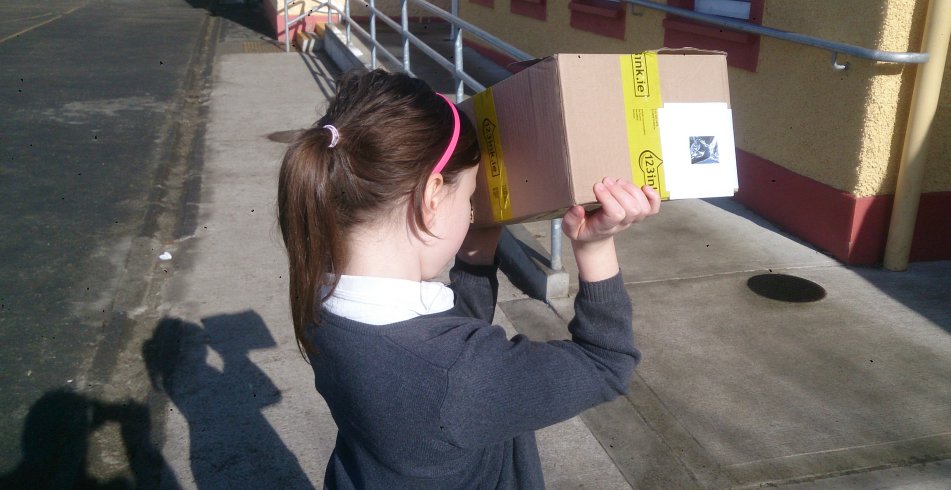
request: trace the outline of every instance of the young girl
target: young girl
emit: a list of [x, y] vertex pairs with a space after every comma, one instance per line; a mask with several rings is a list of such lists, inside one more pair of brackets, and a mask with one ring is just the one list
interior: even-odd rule
[[[494, 254], [501, 228], [469, 230], [470, 204], [478, 172], [479, 150], [472, 125], [452, 104], [421, 81], [405, 75], [376, 71], [342, 80], [325, 116], [295, 141], [285, 154], [279, 180], [279, 219], [289, 259], [291, 308], [297, 338], [313, 366], [317, 389], [326, 401], [338, 428], [337, 442], [326, 469], [325, 488], [362, 489], [544, 488], [534, 430], [562, 421], [625, 392], [639, 353], [633, 346], [630, 303], [620, 275], [612, 236], [659, 210], [660, 199], [654, 190], [607, 178], [593, 186], [602, 209], [588, 216], [580, 206], [566, 212], [562, 226], [572, 243], [581, 281], [570, 329], [573, 341], [539, 343], [518, 335], [509, 341], [502, 328], [492, 325], [498, 287]], [[450, 287], [430, 281], [455, 257]]]

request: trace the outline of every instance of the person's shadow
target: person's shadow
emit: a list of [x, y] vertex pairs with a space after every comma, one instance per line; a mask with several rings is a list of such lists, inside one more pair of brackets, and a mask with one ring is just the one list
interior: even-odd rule
[[[46, 393], [32, 405], [26, 417], [22, 438], [22, 461], [13, 471], [0, 477], [0, 489], [112, 489], [157, 488], [167, 465], [152, 441], [149, 409], [145, 404], [129, 401], [118, 403], [103, 402], [64, 388]], [[110, 422], [119, 424], [122, 441], [132, 476], [132, 481], [123, 476], [117, 476], [102, 482], [87, 472], [90, 436], [96, 431]], [[165, 482], [164, 488], [177, 488], [173, 478]]]
[[[273, 28], [267, 21], [263, 0], [185, 0], [191, 7], [204, 9], [208, 11], [210, 15], [223, 18], [258, 34], [265, 39], [277, 39]], [[281, 3], [279, 8], [284, 7]]]
[[272, 347], [277, 345], [261, 317], [252, 310], [241, 313], [215, 316], [203, 319], [200, 325], [173, 318], [166, 318], [160, 321], [152, 337], [143, 346], [143, 354], [154, 388], [165, 392], [187, 421], [190, 447], [190, 464], [196, 488], [273, 488], [292, 489], [313, 487], [297, 460], [262, 413], [263, 408], [280, 402], [281, 393], [263, 371], [248, 358], [250, 350]]

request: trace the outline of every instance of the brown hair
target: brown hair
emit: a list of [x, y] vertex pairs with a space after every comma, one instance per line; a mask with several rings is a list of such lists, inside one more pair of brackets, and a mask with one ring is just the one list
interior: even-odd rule
[[[425, 82], [407, 75], [376, 70], [368, 73], [347, 75], [339, 84], [325, 115], [310, 128], [302, 132], [290, 146], [283, 159], [278, 184], [278, 218], [288, 256], [291, 312], [298, 343], [309, 354], [315, 354], [304, 336], [308, 323], [316, 321], [320, 305], [330, 296], [338, 281], [337, 273], [347, 261], [346, 238], [353, 227], [381, 216], [390, 216], [389, 212], [408, 200], [413, 203], [413, 231], [430, 234], [422, 219], [423, 191], [435, 165], [449, 144], [454, 128], [452, 111], [446, 100], [436, 94]], [[478, 164], [479, 150], [473, 127], [464, 114], [460, 113], [460, 134], [456, 150], [441, 173], [447, 184], [453, 185], [459, 172]], [[339, 131], [339, 141], [331, 149], [332, 133], [324, 125], [332, 125]]]

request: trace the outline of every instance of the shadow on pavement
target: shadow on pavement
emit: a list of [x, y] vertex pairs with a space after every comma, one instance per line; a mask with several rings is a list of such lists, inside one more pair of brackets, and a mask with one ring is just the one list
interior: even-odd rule
[[807, 245], [811, 248], [815, 248], [795, 236], [785, 232], [779, 226], [760, 216], [736, 200], [732, 197], [719, 197], [717, 198], [705, 198], [701, 200], [720, 209], [750, 221], [763, 228], [769, 230], [779, 233], [786, 237], [799, 243]]
[[[907, 271], [895, 272], [883, 269], [880, 264], [872, 267], [860, 266], [847, 266], [840, 263], [883, 293], [924, 317], [945, 331], [951, 333], [951, 291], [951, 261], [935, 261], [933, 262], [915, 262], [910, 264]], [[704, 201], [725, 211], [746, 219], [764, 228], [778, 233], [807, 247], [815, 249], [813, 245], [785, 232], [774, 224], [763, 218], [731, 198], [711, 198]]]
[[938, 261], [936, 262], [920, 262], [910, 264], [906, 272], [894, 272], [877, 268], [855, 268], [856, 273], [882, 292], [911, 310], [919, 314], [946, 332], [951, 334], [951, 261]]
[[263, 414], [264, 408], [278, 403], [282, 397], [280, 391], [268, 377], [249, 357], [250, 351], [276, 346], [275, 341], [261, 317], [253, 310], [240, 313], [214, 316], [203, 319], [201, 325], [174, 318], [165, 318], [160, 321], [152, 337], [143, 346], [143, 354], [154, 389], [165, 392], [188, 424], [191, 472], [197, 488], [313, 488], [296, 457], [288, 448]]
[[243, 2], [232, 0], [185, 0], [191, 7], [205, 9], [212, 15], [225, 19], [255, 32], [266, 38], [274, 39], [275, 34], [267, 20], [260, 0], [247, 0]]
[[[327, 55], [325, 51], [321, 50], [313, 54], [305, 53], [298, 53], [314, 80], [323, 96], [326, 100], [332, 99], [336, 93], [336, 83], [341, 75], [341, 73]], [[322, 115], [320, 114], [315, 114], [315, 121]], [[321, 107], [317, 110], [322, 111], [327, 107]]]
[[[58, 389], [47, 393], [32, 405], [26, 418], [22, 441], [22, 461], [13, 471], [0, 477], [0, 489], [59, 489], [64, 488], [99, 489], [156, 488], [167, 465], [159, 451], [151, 440], [151, 428], [148, 406], [134, 402], [110, 403], [96, 400], [67, 389]], [[119, 476], [103, 481], [87, 473], [90, 439], [96, 431], [108, 424], [118, 423], [124, 448], [132, 474], [132, 480]], [[163, 488], [178, 488], [168, 481]]]

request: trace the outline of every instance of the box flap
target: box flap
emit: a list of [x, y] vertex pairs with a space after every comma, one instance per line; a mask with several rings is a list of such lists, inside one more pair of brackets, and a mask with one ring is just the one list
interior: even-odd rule
[[506, 65], [506, 68], [513, 72], [513, 73], [517, 73], [530, 67], [540, 62], [545, 59], [551, 57], [543, 57], [529, 60], [519, 61], [513, 62]]
[[625, 118], [621, 73], [620, 54], [557, 54], [566, 125], [568, 152], [570, 158], [573, 196], [577, 205], [596, 201], [592, 186], [604, 177], [632, 179]]
[[[559, 93], [556, 60], [549, 57], [540, 60], [528, 68], [501, 81], [490, 89], [494, 103], [503, 162], [510, 192], [509, 197], [512, 220], [536, 214], [538, 209], [555, 209], [571, 205], [571, 198], [562, 108], [557, 95]], [[476, 209], [484, 209], [489, 199], [484, 177], [480, 176], [473, 201]], [[470, 98], [459, 105], [479, 129], [484, 123], [478, 119]], [[484, 154], [480, 172], [485, 172], [486, 163]], [[483, 217], [477, 215], [477, 220], [483, 223]]]

